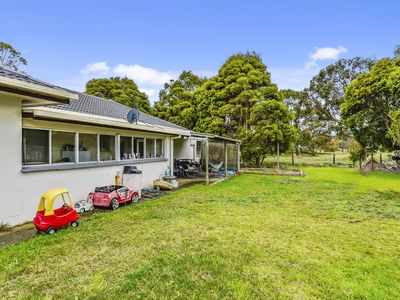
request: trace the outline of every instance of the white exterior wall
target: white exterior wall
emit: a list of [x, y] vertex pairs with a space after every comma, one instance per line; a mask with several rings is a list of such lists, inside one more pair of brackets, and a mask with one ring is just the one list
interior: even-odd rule
[[174, 141], [174, 159], [190, 159], [199, 162], [201, 158], [201, 156], [197, 156], [196, 153], [196, 142], [199, 141], [203, 141], [201, 140], [203, 139], [190, 137], [186, 139], [182, 138]]
[[159, 137], [164, 138], [164, 156], [166, 160], [162, 161], [141, 163], [137, 164], [131, 161], [127, 162], [126, 165], [134, 165], [143, 172], [142, 181], [142, 187], [152, 187], [152, 181], [157, 178], [166, 171], [169, 165], [170, 149], [170, 136], [159, 134], [149, 134], [142, 132], [125, 131], [116, 129], [98, 128], [82, 125], [71, 125], [67, 127], [63, 124], [58, 123], [25, 119], [22, 122], [21, 111], [21, 100], [0, 94], [0, 157], [1, 161], [0, 178], [0, 186], [2, 194], [0, 201], [0, 223], [14, 225], [33, 220], [40, 197], [47, 190], [61, 186], [70, 190], [73, 201], [86, 198], [88, 193], [97, 186], [113, 184], [117, 170], [122, 176], [123, 165], [63, 170], [42, 171], [27, 173], [22, 173], [22, 127], [41, 128], [55, 127], [54, 129], [82, 130], [86, 132], [99, 131], [99, 133], [128, 134], [139, 137]]

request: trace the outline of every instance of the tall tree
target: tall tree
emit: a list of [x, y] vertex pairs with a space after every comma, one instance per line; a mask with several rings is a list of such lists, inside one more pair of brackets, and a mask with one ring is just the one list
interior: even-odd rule
[[159, 100], [154, 103], [154, 115], [162, 119], [190, 129], [194, 128], [196, 121], [196, 109], [194, 101], [194, 91], [205, 82], [206, 79], [198, 76], [189, 71], [183, 71], [176, 80], [172, 80], [169, 82], [164, 84], [164, 89], [161, 90], [159, 94]]
[[309, 98], [306, 90], [300, 91], [289, 90], [282, 90], [279, 92], [284, 102], [287, 106], [293, 115], [293, 124], [299, 133], [299, 137], [296, 141], [295, 146], [296, 154], [299, 155], [302, 147], [310, 146], [310, 142], [314, 134], [315, 130], [312, 130], [312, 128], [318, 120], [315, 116], [315, 111], [312, 103]]
[[21, 53], [15, 49], [9, 44], [2, 42], [0, 42], [0, 66], [16, 71], [18, 71], [20, 65], [27, 65], [27, 61], [26, 59], [22, 57]]
[[252, 107], [256, 104], [268, 99], [278, 99], [278, 91], [276, 85], [271, 83], [270, 75], [267, 70], [259, 55], [253, 52], [241, 53], [230, 56], [223, 65], [216, 76], [208, 80], [200, 87], [195, 91], [195, 98], [198, 118], [195, 129], [204, 132], [230, 136], [235, 136], [241, 127], [250, 129], [250, 116]]
[[315, 111], [317, 114], [322, 126], [333, 135], [337, 135], [342, 136], [346, 135], [346, 130], [341, 119], [340, 112], [340, 106], [343, 101], [344, 93], [350, 82], [363, 72], [368, 72], [374, 63], [374, 60], [370, 58], [354, 57], [356, 58], [345, 59], [341, 59], [321, 70], [317, 75], [312, 78], [308, 91], [308, 95], [313, 103]]
[[258, 165], [262, 164], [265, 157], [268, 153], [274, 153], [277, 149], [284, 150], [288, 150], [297, 138], [297, 130], [290, 122], [295, 118], [283, 102], [276, 100], [264, 100], [252, 107], [250, 118], [250, 128], [243, 127], [242, 137], [244, 141], [242, 149], [243, 157], [248, 161], [252, 160]]
[[137, 86], [134, 81], [126, 77], [113, 77], [109, 78], [93, 79], [86, 83], [86, 93], [92, 95], [99, 96], [108, 99], [112, 99], [119, 103], [127, 106], [132, 107], [133, 103], [133, 96], [137, 97], [136, 98], [136, 102], [137, 108], [141, 111], [152, 114], [152, 110], [149, 99], [145, 93], [139, 91]]
[[357, 141], [365, 148], [372, 153], [382, 147], [386, 149], [392, 149], [394, 142], [393, 138], [389, 131], [393, 122], [391, 117], [396, 116], [400, 106], [400, 58], [394, 59], [385, 58], [379, 61], [374, 65], [369, 73], [362, 73], [347, 87], [341, 110], [342, 115]]

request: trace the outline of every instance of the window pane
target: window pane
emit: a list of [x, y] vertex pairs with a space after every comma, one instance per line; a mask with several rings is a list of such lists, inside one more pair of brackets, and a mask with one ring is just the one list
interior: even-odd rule
[[62, 132], [52, 131], [52, 163], [58, 163], [75, 162], [75, 133], [67, 132]]
[[122, 137], [121, 135], [120, 140], [120, 158], [121, 160], [132, 159], [132, 138], [130, 137]]
[[138, 159], [143, 158], [144, 158], [144, 139], [140, 138], [135, 138], [134, 141], [134, 158]]
[[156, 156], [157, 158], [164, 157], [163, 150], [163, 140], [159, 139], [156, 139]]
[[23, 155], [23, 165], [45, 164], [49, 164], [49, 131], [45, 130], [23, 129], [23, 143], [22, 147], [23, 147], [22, 151]]
[[79, 162], [82, 162], [97, 161], [97, 135], [95, 134], [88, 134], [80, 133], [79, 136]]
[[100, 160], [102, 161], [115, 160], [115, 136], [105, 135], [100, 135]]
[[202, 144], [202, 142], [200, 141], [196, 141], [196, 156], [199, 157], [201, 156]]
[[154, 149], [155, 151], [154, 144], [154, 139], [147, 138], [146, 141], [146, 158], [154, 158], [155, 156]]

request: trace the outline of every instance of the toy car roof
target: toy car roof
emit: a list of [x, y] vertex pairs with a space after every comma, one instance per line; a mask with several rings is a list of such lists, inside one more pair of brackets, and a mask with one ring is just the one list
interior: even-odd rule
[[57, 188], [56, 188], [49, 190], [42, 195], [43, 198], [48, 199], [54, 199], [60, 195], [65, 193], [69, 193], [69, 190], [67, 188], [59, 187]]

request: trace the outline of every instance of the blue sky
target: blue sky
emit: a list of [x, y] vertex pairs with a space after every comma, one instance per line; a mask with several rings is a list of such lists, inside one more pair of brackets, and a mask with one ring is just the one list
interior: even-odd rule
[[400, 43], [400, 1], [394, 1], [181, 1], [30, 1], [6, 0], [1, 3], [0, 40], [10, 43], [22, 53], [30, 64], [22, 69], [34, 77], [83, 92], [86, 81], [94, 77], [106, 77], [118, 75], [131, 77], [143, 91], [147, 92], [152, 100], [156, 99], [159, 91], [165, 81], [175, 77], [183, 70], [191, 70], [197, 74], [209, 76], [215, 74], [228, 56], [239, 51], [255, 51], [261, 55], [271, 74], [273, 80], [281, 88], [303, 89], [313, 75], [321, 68], [341, 57], [366, 56], [382, 57], [391, 55], [395, 45]]

